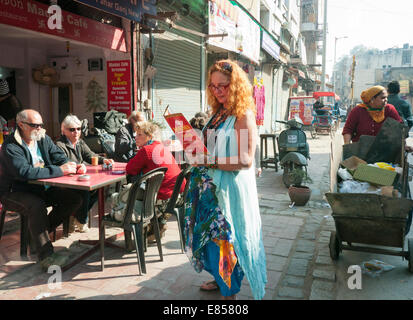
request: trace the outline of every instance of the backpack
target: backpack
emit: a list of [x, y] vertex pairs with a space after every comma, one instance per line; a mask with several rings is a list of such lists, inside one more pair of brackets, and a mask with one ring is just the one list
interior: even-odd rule
[[111, 110], [107, 112], [95, 113], [94, 114], [94, 127], [100, 129], [104, 129], [107, 133], [112, 134], [116, 134], [119, 129], [124, 125], [127, 118], [126, 114], [118, 111], [116, 110]]

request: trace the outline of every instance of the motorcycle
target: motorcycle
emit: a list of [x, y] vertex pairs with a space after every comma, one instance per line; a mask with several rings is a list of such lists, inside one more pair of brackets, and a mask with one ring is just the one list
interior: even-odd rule
[[306, 159], [310, 159], [309, 151], [309, 147], [305, 133], [302, 129], [303, 123], [299, 117], [296, 117], [287, 121], [275, 120], [278, 122], [287, 125], [287, 129], [282, 131], [277, 139], [279, 154], [280, 164], [283, 169], [283, 182], [287, 188], [293, 184], [290, 175], [295, 169], [305, 171], [305, 173], [301, 175], [301, 181], [294, 180], [294, 184], [299, 185], [307, 174], [307, 167], [308, 163]]

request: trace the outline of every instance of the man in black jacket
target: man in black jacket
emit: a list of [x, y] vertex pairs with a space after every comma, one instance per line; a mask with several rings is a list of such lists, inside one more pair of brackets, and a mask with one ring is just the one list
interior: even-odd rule
[[391, 81], [388, 85], [388, 103], [394, 106], [398, 112], [400, 117], [403, 119], [404, 123], [408, 126], [409, 130], [413, 125], [413, 118], [410, 104], [406, 101], [400, 98], [398, 94], [399, 94], [400, 90], [400, 85], [398, 81]]
[[[55, 253], [48, 234], [62, 223], [63, 219], [69, 216], [81, 206], [82, 202], [81, 196], [73, 190], [54, 187], [46, 187], [39, 185], [29, 184], [29, 180], [57, 177], [76, 173], [77, 166], [74, 162], [69, 162], [62, 150], [55, 145], [49, 136], [45, 134], [41, 115], [35, 110], [27, 109], [18, 113], [16, 117], [17, 128], [13, 135], [9, 136], [3, 144], [0, 154], [0, 202], [10, 210], [28, 216], [28, 225], [42, 269], [47, 270], [50, 265], [56, 265], [63, 266], [67, 261], [67, 256]], [[53, 209], [48, 216], [47, 206], [52, 206]]]
[[143, 112], [133, 111], [128, 118], [128, 123], [124, 126], [120, 128], [116, 134], [114, 160], [120, 162], [127, 162], [135, 156], [136, 152], [136, 144], [134, 136], [134, 124], [141, 121], [145, 121], [145, 117]]

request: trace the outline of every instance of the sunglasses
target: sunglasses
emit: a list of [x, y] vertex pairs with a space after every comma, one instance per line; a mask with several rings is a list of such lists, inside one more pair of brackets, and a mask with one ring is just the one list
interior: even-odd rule
[[231, 64], [227, 63], [228, 62], [225, 62], [217, 64], [220, 66], [222, 70], [230, 72], [232, 72], [232, 68]]
[[26, 122], [23, 121], [23, 123], [33, 128], [39, 129], [37, 128], [43, 128], [44, 126], [44, 124], [37, 124]]
[[210, 90], [214, 91], [218, 91], [222, 92], [222, 91], [227, 89], [228, 88], [230, 84], [224, 85], [220, 85], [216, 86], [212, 84], [211, 84], [208, 86]]
[[69, 128], [67, 129], [71, 132], [77, 131], [75, 130], [80, 131], [81, 131], [81, 127], [76, 127], [78, 128]]

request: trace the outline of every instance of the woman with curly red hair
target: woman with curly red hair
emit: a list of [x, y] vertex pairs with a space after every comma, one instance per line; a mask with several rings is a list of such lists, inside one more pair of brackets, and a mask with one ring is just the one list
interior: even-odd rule
[[256, 109], [252, 94], [252, 87], [244, 71], [232, 60], [222, 60], [213, 64], [209, 70], [207, 84], [207, 96], [212, 115], [202, 132], [204, 141], [210, 153], [207, 164], [201, 159], [194, 163], [186, 205], [185, 216], [186, 251], [196, 271], [200, 272], [204, 269], [214, 276], [215, 283], [224, 299], [234, 299], [240, 290], [242, 280], [245, 274], [249, 282], [255, 299], [262, 299], [265, 293], [266, 271], [265, 254], [262, 239], [261, 221], [259, 209], [254, 167], [253, 165], [257, 134], [255, 115]]

